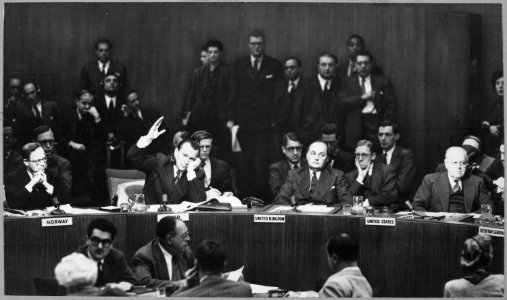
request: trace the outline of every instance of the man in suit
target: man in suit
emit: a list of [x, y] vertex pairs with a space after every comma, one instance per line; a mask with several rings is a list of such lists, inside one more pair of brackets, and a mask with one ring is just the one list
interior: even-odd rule
[[341, 64], [337, 67], [336, 75], [340, 78], [357, 76], [356, 58], [357, 52], [364, 49], [365, 45], [363, 37], [357, 34], [353, 34], [347, 38], [346, 47], [348, 54], [348, 61]]
[[111, 222], [103, 218], [95, 218], [87, 225], [87, 237], [86, 244], [79, 247], [75, 252], [80, 253], [91, 259], [97, 264], [98, 270], [98, 275], [95, 284], [96, 287], [102, 287], [107, 285], [111, 287], [119, 288], [123, 291], [127, 291], [138, 282], [128, 264], [123, 252], [113, 247], [113, 243], [115, 239], [117, 229]]
[[183, 221], [170, 216], [166, 216], [157, 223], [156, 230], [156, 238], [140, 248], [134, 255], [132, 261], [132, 265], [136, 276], [142, 284], [148, 287], [167, 287], [171, 290], [170, 294], [179, 288], [187, 285], [188, 281], [196, 274], [192, 269], [194, 266], [194, 257], [192, 251], [189, 246], [190, 238], [187, 227]]
[[350, 184], [350, 193], [355, 196], [364, 196], [364, 206], [371, 206], [375, 207], [384, 206], [394, 206], [397, 202], [397, 181], [396, 172], [393, 166], [383, 164], [374, 162], [376, 155], [373, 149], [373, 143], [368, 140], [361, 140], [357, 142], [355, 149], [355, 159], [356, 169], [346, 174]]
[[[31, 141], [32, 141], [32, 132], [37, 126], [46, 125], [56, 128], [54, 125], [58, 117], [58, 107], [56, 102], [50, 101], [43, 99], [39, 86], [34, 81], [27, 81], [23, 86], [23, 99], [20, 101], [15, 103], [14, 112], [13, 127], [18, 147], [20, 147]], [[58, 136], [58, 132], [54, 133]]]
[[198, 144], [200, 149], [199, 153], [199, 157], [201, 161], [201, 168], [205, 176], [204, 179], [204, 186], [206, 190], [215, 189], [221, 194], [227, 191], [232, 191], [232, 179], [230, 167], [228, 163], [219, 159], [210, 156], [211, 152], [213, 149], [214, 136], [210, 133], [206, 131], [201, 130], [193, 133], [189, 138], [193, 140]]
[[344, 150], [340, 148], [339, 144], [340, 144], [341, 137], [338, 133], [336, 124], [332, 123], [325, 123], [321, 129], [321, 140], [327, 143], [328, 145], [330, 161], [330, 166], [334, 169], [341, 170], [346, 173], [351, 171], [355, 168], [354, 163], [355, 162], [353, 154]]
[[3, 139], [4, 137], [3, 152], [4, 156], [3, 165], [4, 169], [3, 170], [4, 177], [11, 172], [19, 169], [24, 167], [20, 152], [14, 148], [14, 138], [11, 126], [7, 126], [3, 128]]
[[4, 126], [11, 126], [13, 121], [14, 108], [17, 102], [21, 101], [22, 93], [22, 84], [20, 79], [14, 77], [9, 80], [7, 88], [5, 89], [6, 93], [4, 95]]
[[177, 291], [172, 297], [252, 297], [252, 290], [249, 284], [245, 282], [237, 282], [225, 279], [222, 274], [226, 261], [226, 256], [225, 249], [218, 241], [212, 240], [204, 240], [196, 249], [195, 253], [197, 262], [198, 275], [200, 280], [198, 286], [183, 288]]
[[494, 204], [494, 214], [502, 215], [504, 212], [504, 163], [504, 144], [502, 143], [499, 148], [500, 152], [500, 158], [496, 158], [491, 164], [485, 172], [488, 177], [492, 179], [493, 190], [491, 192], [491, 197]]
[[186, 96], [186, 100], [182, 118], [182, 126], [189, 126], [189, 131], [206, 130], [214, 135], [216, 144], [218, 151], [217, 156], [227, 160], [230, 155], [230, 133], [226, 126], [227, 118], [227, 107], [230, 89], [230, 69], [228, 65], [222, 61], [223, 51], [223, 45], [219, 40], [213, 39], [207, 42], [208, 63], [194, 70], [189, 89]]
[[250, 55], [239, 59], [234, 63], [231, 69], [231, 82], [229, 98], [229, 109], [227, 127], [231, 128], [235, 125], [239, 126], [237, 137], [241, 146], [242, 156], [242, 164], [239, 172], [242, 176], [240, 180], [242, 193], [249, 196], [267, 197], [267, 169], [269, 164], [270, 148], [265, 146], [270, 137], [270, 118], [273, 107], [274, 84], [282, 77], [282, 64], [277, 60], [264, 54], [265, 36], [261, 31], [254, 31], [249, 34], [249, 45]]
[[352, 203], [352, 198], [349, 189], [349, 182], [342, 171], [333, 169], [327, 167], [328, 161], [329, 163], [327, 144], [321, 141], [315, 141], [309, 145], [306, 157], [308, 166], [289, 171], [287, 179], [281, 188], [275, 199], [274, 204], [283, 205], [288, 205], [292, 196], [297, 204], [303, 204], [312, 203], [316, 204], [337, 205], [345, 203]]
[[95, 97], [94, 104], [102, 120], [102, 124], [104, 131], [106, 134], [103, 143], [116, 141], [117, 129], [120, 119], [123, 114], [122, 108], [125, 102], [122, 96], [119, 92], [119, 77], [115, 74], [108, 74], [103, 79], [103, 86], [102, 93]]
[[146, 149], [154, 140], [167, 130], [158, 131], [164, 117], [160, 117], [153, 125], [150, 129], [147, 135], [141, 137], [137, 143], [128, 151], [127, 158], [136, 168], [144, 172], [148, 175], [153, 173], [153, 176], [150, 175], [150, 180], [146, 180], [143, 191], [145, 195], [145, 200], [147, 204], [154, 204], [161, 203], [163, 194], [167, 194], [168, 204], [177, 204], [183, 201], [200, 202], [206, 200], [204, 184], [204, 176], [199, 168], [201, 161], [199, 158], [199, 145], [192, 140], [188, 139], [182, 139], [174, 150], [173, 155], [169, 156], [161, 153], [149, 154]]
[[451, 147], [447, 149], [444, 162], [447, 172], [435, 173], [426, 175], [414, 198], [413, 205], [415, 210], [421, 211], [444, 212], [470, 213], [480, 209], [481, 204], [491, 203], [490, 196], [487, 191], [483, 179], [477, 176], [466, 174], [467, 158], [467, 153], [462, 147]]
[[375, 151], [379, 150], [377, 136], [378, 126], [385, 120], [396, 121], [397, 108], [396, 99], [390, 83], [386, 78], [379, 74], [372, 73], [373, 59], [371, 54], [365, 50], [357, 52], [356, 63], [358, 76], [344, 78], [339, 100], [341, 109], [344, 110], [345, 118], [345, 143], [347, 147], [353, 147], [357, 140], [362, 139], [367, 139], [375, 143]]
[[269, 168], [269, 183], [272, 196], [274, 197], [279, 193], [281, 186], [286, 182], [289, 170], [298, 169], [307, 165], [305, 160], [302, 159], [303, 145], [295, 132], [288, 132], [283, 137], [281, 149], [283, 154], [285, 155], [285, 159], [272, 164]]
[[119, 80], [119, 89], [122, 90], [128, 88], [127, 72], [125, 66], [120, 63], [110, 60], [112, 48], [112, 43], [106, 39], [99, 39], [95, 44], [95, 55], [97, 60], [87, 64], [83, 67], [81, 75], [81, 89], [86, 89], [91, 91], [94, 96], [97, 96], [102, 90], [101, 82], [107, 74], [115, 74]]
[[[305, 80], [301, 75], [302, 67], [302, 63], [300, 59], [296, 57], [288, 57], [284, 63], [284, 70], [285, 78], [276, 83], [274, 94], [274, 107], [272, 113], [272, 137], [273, 149], [278, 150], [281, 146], [282, 136], [288, 132], [295, 132], [300, 131], [300, 128]], [[275, 154], [272, 160], [273, 162], [282, 158], [280, 151], [273, 151]]]
[[400, 147], [396, 143], [400, 137], [397, 124], [389, 121], [384, 121], [378, 129], [378, 138], [383, 154], [376, 157], [376, 162], [393, 166], [395, 168], [397, 177], [398, 203], [398, 208], [400, 209], [405, 208], [405, 200], [412, 200], [415, 193], [414, 187], [417, 167], [416, 167], [414, 154], [411, 150]]
[[332, 123], [341, 124], [341, 120], [340, 113], [337, 108], [339, 81], [334, 76], [336, 62], [334, 56], [326, 53], [321, 55], [318, 59], [318, 75], [308, 80], [304, 93], [303, 102], [302, 139], [305, 144], [318, 138], [322, 126], [326, 123]]
[[53, 175], [46, 172], [47, 164], [46, 156], [44, 151], [40, 144], [32, 142], [23, 146], [21, 150], [21, 154], [23, 161], [25, 167], [12, 172], [5, 177], [5, 190], [7, 202], [10, 208], [17, 209], [26, 210], [43, 209], [49, 206], [53, 206], [52, 198], [56, 197], [61, 204], [68, 203], [70, 197], [61, 178], [54, 178]]

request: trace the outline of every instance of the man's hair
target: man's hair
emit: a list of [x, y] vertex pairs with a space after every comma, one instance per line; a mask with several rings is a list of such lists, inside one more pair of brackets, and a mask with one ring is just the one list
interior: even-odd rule
[[42, 125], [36, 128], [32, 131], [32, 135], [34, 140], [37, 140], [38, 135], [39, 135], [46, 132], [51, 131], [51, 128], [49, 126], [45, 125]]
[[370, 140], [364, 139], [358, 141], [355, 146], [355, 149], [361, 146], [367, 146], [370, 150], [371, 153], [373, 153], [373, 144]]
[[301, 140], [298, 135], [294, 132], [287, 132], [282, 138], [282, 144], [285, 148], [289, 142], [289, 140], [302, 143]]
[[116, 77], [116, 78], [119, 82], [120, 78], [119, 75], [116, 73], [110, 73], [108, 72], [107, 74], [102, 77], [103, 82], [107, 77], [113, 76]]
[[80, 253], [74, 252], [62, 258], [61, 260], [54, 269], [55, 277], [59, 285], [63, 286], [71, 290], [80, 290], [85, 287], [94, 285], [98, 275], [98, 266], [93, 260]]
[[159, 221], [156, 226], [156, 236], [160, 239], [165, 239], [165, 237], [169, 234], [174, 234], [176, 229], [177, 219], [171, 216], [166, 216]]
[[183, 145], [187, 143], [192, 147], [192, 149], [196, 150], [200, 150], [200, 148], [198, 144], [193, 140], [189, 138], [183, 138], [177, 145], [177, 149], [180, 150]]
[[503, 71], [501, 70], [496, 70], [492, 75], [491, 79], [491, 83], [493, 87], [494, 88], [495, 88], [496, 82], [498, 79], [503, 77]]
[[218, 48], [220, 52], [223, 52], [223, 45], [221, 41], [217, 39], [212, 39], [208, 40], [205, 46], [206, 46], [206, 49], [205, 49], [207, 52], [210, 47], [214, 47]]
[[107, 44], [110, 51], [112, 48], [112, 42], [109, 40], [105, 38], [100, 38], [100, 39], [96, 41], [95, 45], [95, 49], [98, 49], [99, 44]]
[[116, 229], [115, 225], [108, 220], [103, 218], [97, 218], [93, 220], [92, 220], [87, 227], [87, 236], [90, 238], [92, 234], [94, 229], [97, 229], [104, 232], [109, 232], [111, 235], [111, 240], [114, 240], [115, 238], [116, 233], [117, 229]]
[[349, 42], [354, 38], [355, 38], [359, 39], [363, 46], [364, 48], [365, 43], [363, 37], [361, 35], [357, 34], [353, 34], [349, 36], [347, 40], [347, 46]]
[[447, 149], [445, 153], [445, 159], [447, 159], [451, 153], [452, 152], [459, 152], [463, 153], [464, 156], [466, 161], [468, 161], [467, 152], [463, 147], [457, 146], [452, 146]]
[[379, 128], [382, 127], [392, 127], [393, 134], [398, 134], [399, 132], [398, 124], [390, 120], [384, 120], [380, 126], [379, 124]]
[[202, 45], [200, 49], [201, 53], [203, 51], [207, 52], [207, 44], [203, 45]]
[[473, 237], [466, 240], [464, 244], [462, 249], [460, 262], [462, 267], [465, 271], [472, 272], [478, 269], [487, 267], [490, 262], [492, 258], [492, 252], [491, 237], [486, 234], [479, 233]]
[[248, 36], [248, 38], [253, 37], [262, 37], [264, 41], [265, 39], [265, 34], [260, 30], [256, 29], [256, 30], [251, 31]]
[[322, 53], [322, 54], [318, 56], [317, 60], [317, 64], [321, 63], [320, 62], [320, 59], [323, 57], [327, 57], [332, 58], [335, 64], [338, 62], [336, 61], [338, 61], [336, 56], [330, 53], [325, 52], [327, 53]]
[[190, 136], [190, 140], [191, 139], [197, 143], [200, 143], [201, 140], [208, 139], [214, 139], [214, 138], [212, 134], [208, 132], [203, 130], [200, 130], [195, 132]]
[[185, 131], [179, 131], [175, 133], [173, 137], [173, 146], [174, 148], [178, 146], [179, 142], [180, 142], [185, 139], [189, 138], [190, 135], [189, 132]]
[[324, 134], [337, 134], [337, 127], [335, 123], [325, 123], [322, 127], [320, 131], [321, 135]]
[[26, 144], [21, 148], [21, 155], [22, 159], [24, 159], [29, 160], [30, 158], [31, 153], [38, 149], [43, 147], [38, 143], [36, 142], [31, 142]]
[[76, 94], [76, 101], [79, 101], [82, 96], [86, 94], [90, 94], [93, 98], [94, 97], [93, 93], [90, 91], [86, 89], [83, 89], [79, 91]]
[[139, 97], [139, 93], [135, 90], [130, 88], [128, 89], [124, 92], [125, 100], [127, 100], [126, 98], [132, 94], [134, 93], [138, 95]]
[[347, 262], [351, 262], [356, 261], [358, 256], [359, 248], [358, 244], [356, 240], [351, 238], [349, 234], [343, 233], [335, 237], [331, 237], [328, 241], [326, 246], [328, 254], [333, 255], [331, 254], [336, 254], [340, 260]]
[[372, 54], [369, 51], [365, 50], [360, 50], [357, 52], [356, 59], [359, 56], [368, 56], [371, 63], [372, 62], [374, 61]]
[[302, 62], [301, 61], [298, 57], [293, 56], [287, 57], [284, 61], [284, 66], [286, 62], [290, 60], [295, 60], [297, 62], [297, 66], [300, 67], [302, 66]]
[[219, 273], [222, 272], [225, 264], [226, 256], [225, 249], [218, 241], [212, 240], [205, 240], [195, 249], [195, 256], [199, 265], [202, 270], [207, 271]]
[[314, 144], [319, 143], [323, 143], [321, 144], [325, 145], [326, 149], [326, 153], [330, 152], [329, 151], [329, 148], [327, 143], [325, 141], [318, 139], [316, 140], [315, 140], [308, 145], [307, 154], [310, 150], [310, 147]]

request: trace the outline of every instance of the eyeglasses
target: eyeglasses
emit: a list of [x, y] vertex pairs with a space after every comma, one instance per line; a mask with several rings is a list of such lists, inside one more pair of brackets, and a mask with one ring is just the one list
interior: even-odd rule
[[55, 141], [53, 140], [42, 140], [37, 142], [39, 142], [39, 143], [43, 145], [47, 144], [49, 145], [53, 145]]
[[103, 247], [107, 247], [111, 245], [112, 242], [111, 239], [101, 239], [95, 236], [90, 237], [90, 239], [93, 246], [98, 246], [101, 242], [103, 246]]
[[44, 158], [43, 158], [36, 160], [28, 160], [28, 161], [33, 163], [36, 164], [46, 163], [47, 159], [45, 156]]
[[363, 61], [359, 62], [356, 62], [357, 65], [370, 65], [371, 62], [367, 61]]
[[458, 161], [460, 162], [455, 161], [454, 162], [450, 162], [451, 165], [454, 166], [459, 166], [461, 167], [466, 166], [469, 164], [465, 161]]
[[373, 154], [359, 153], [355, 153], [355, 158], [366, 158], [372, 155]]
[[287, 151], [292, 152], [301, 152], [303, 148], [302, 146], [296, 146], [294, 147], [284, 147]]
[[210, 145], [203, 145], [199, 146], [201, 148], [199, 149], [206, 150], [211, 149], [212, 146]]

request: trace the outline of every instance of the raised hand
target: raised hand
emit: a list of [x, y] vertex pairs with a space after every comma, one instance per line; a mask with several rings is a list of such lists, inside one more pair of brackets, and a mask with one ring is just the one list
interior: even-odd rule
[[152, 126], [146, 136], [148, 139], [153, 140], [157, 138], [162, 134], [165, 133], [166, 130], [164, 129], [160, 131], [158, 130], [164, 118], [165, 117], [160, 117]]

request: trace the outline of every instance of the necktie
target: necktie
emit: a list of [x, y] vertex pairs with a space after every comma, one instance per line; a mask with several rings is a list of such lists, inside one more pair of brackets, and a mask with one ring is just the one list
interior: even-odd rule
[[113, 100], [111, 97], [109, 102], [108, 109], [109, 110], [111, 111], [115, 109], [114, 108]]
[[347, 73], [347, 77], [350, 77], [351, 76], [353, 71], [354, 71], [355, 65], [355, 63], [351, 61], [349, 61], [349, 63]]
[[292, 81], [290, 81], [288, 89], [288, 92], [289, 94], [294, 90], [295, 86], [294, 82]]
[[382, 163], [387, 164], [387, 153], [385, 152], [383, 152], [382, 159]]
[[35, 116], [37, 120], [41, 120], [42, 118], [39, 110], [35, 104], [33, 105], [32, 105], [34, 110]]
[[201, 166], [202, 170], [203, 170], [205, 175], [204, 179], [205, 187], [207, 188], [210, 184], [210, 178], [208, 178], [208, 177], [205, 170], [206, 162], [204, 161], [202, 161]]
[[459, 186], [459, 182], [458, 180], [454, 180], [454, 186], [452, 187], [453, 191], [453, 193], [457, 193], [461, 191], [460, 184]]
[[310, 195], [313, 195], [314, 192], [316, 187], [317, 181], [317, 179], [316, 172], [312, 172], [312, 176], [311, 181], [310, 189], [309, 191]]
[[177, 174], [174, 180], [174, 185], [176, 185], [178, 183], [181, 176], [181, 171], [179, 170], [178, 169]]
[[292, 169], [298, 169], [299, 167], [297, 163], [293, 163], [292, 165]]
[[102, 286], [104, 285], [103, 280], [103, 275], [102, 264], [99, 260], [97, 263], [98, 271], [98, 273], [96, 282], [96, 286]]
[[360, 87], [361, 89], [362, 94], [365, 94], [365, 79], [364, 77], [360, 77], [361, 81]]
[[256, 73], [259, 69], [259, 59], [255, 58], [257, 59], [254, 59], [254, 70]]
[[329, 91], [330, 87], [330, 81], [328, 80], [326, 80], [324, 87], [324, 92]]
[[102, 64], [102, 68], [101, 72], [104, 77], [106, 74], [106, 65], [104, 64]]

